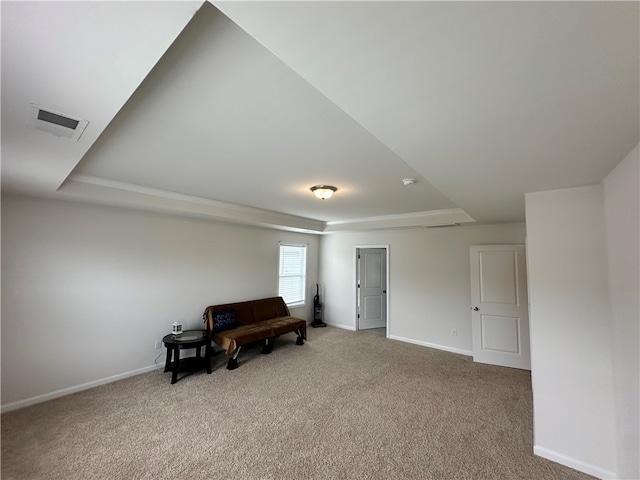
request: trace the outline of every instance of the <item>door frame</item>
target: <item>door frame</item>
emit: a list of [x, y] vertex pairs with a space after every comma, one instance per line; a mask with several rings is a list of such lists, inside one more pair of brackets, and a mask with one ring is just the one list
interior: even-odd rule
[[389, 338], [390, 320], [390, 294], [391, 290], [390, 285], [390, 244], [381, 244], [365, 245], [359, 244], [353, 246], [353, 279], [352, 283], [353, 289], [353, 310], [355, 330], [360, 331], [359, 325], [358, 312], [357, 306], [358, 302], [357, 274], [358, 262], [358, 250], [363, 249], [376, 248], [385, 250], [386, 272], [386, 304], [385, 308], [386, 322], [386, 337]]

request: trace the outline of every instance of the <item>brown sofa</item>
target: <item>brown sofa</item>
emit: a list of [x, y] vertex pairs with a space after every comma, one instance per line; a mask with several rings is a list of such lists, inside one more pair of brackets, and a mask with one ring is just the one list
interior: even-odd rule
[[282, 297], [272, 297], [261, 299], [206, 307], [203, 318], [207, 332], [212, 336], [215, 343], [225, 349], [226, 355], [231, 356], [228, 361], [227, 369], [232, 370], [238, 367], [238, 356], [242, 346], [261, 341], [263, 345], [262, 354], [271, 353], [274, 339], [284, 333], [295, 332], [298, 336], [295, 344], [303, 345], [306, 338], [306, 321], [296, 317], [292, 317], [287, 306]]

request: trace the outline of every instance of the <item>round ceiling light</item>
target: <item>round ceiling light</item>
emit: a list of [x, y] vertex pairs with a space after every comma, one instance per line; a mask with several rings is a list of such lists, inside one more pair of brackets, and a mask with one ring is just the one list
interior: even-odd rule
[[316, 197], [322, 200], [330, 198], [337, 189], [336, 187], [327, 185], [317, 185], [310, 188], [310, 189]]
[[410, 186], [416, 183], [416, 179], [414, 178], [406, 178], [402, 180], [404, 186]]

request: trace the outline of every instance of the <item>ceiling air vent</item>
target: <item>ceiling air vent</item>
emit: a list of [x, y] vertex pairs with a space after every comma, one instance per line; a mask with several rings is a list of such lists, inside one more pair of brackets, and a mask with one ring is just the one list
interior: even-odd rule
[[65, 114], [48, 109], [44, 109], [34, 104], [30, 104], [29, 108], [27, 125], [30, 129], [43, 131], [61, 137], [65, 137], [73, 139], [77, 141], [84, 131], [89, 122], [79, 118], [74, 118]]

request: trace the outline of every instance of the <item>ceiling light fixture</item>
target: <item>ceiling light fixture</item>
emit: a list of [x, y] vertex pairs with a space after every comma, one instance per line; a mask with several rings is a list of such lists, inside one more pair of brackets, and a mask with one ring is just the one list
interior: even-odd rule
[[327, 185], [317, 185], [310, 188], [310, 189], [316, 197], [322, 200], [330, 198], [337, 189], [336, 187]]
[[406, 178], [402, 180], [404, 186], [410, 186], [416, 183], [416, 179], [414, 178]]

